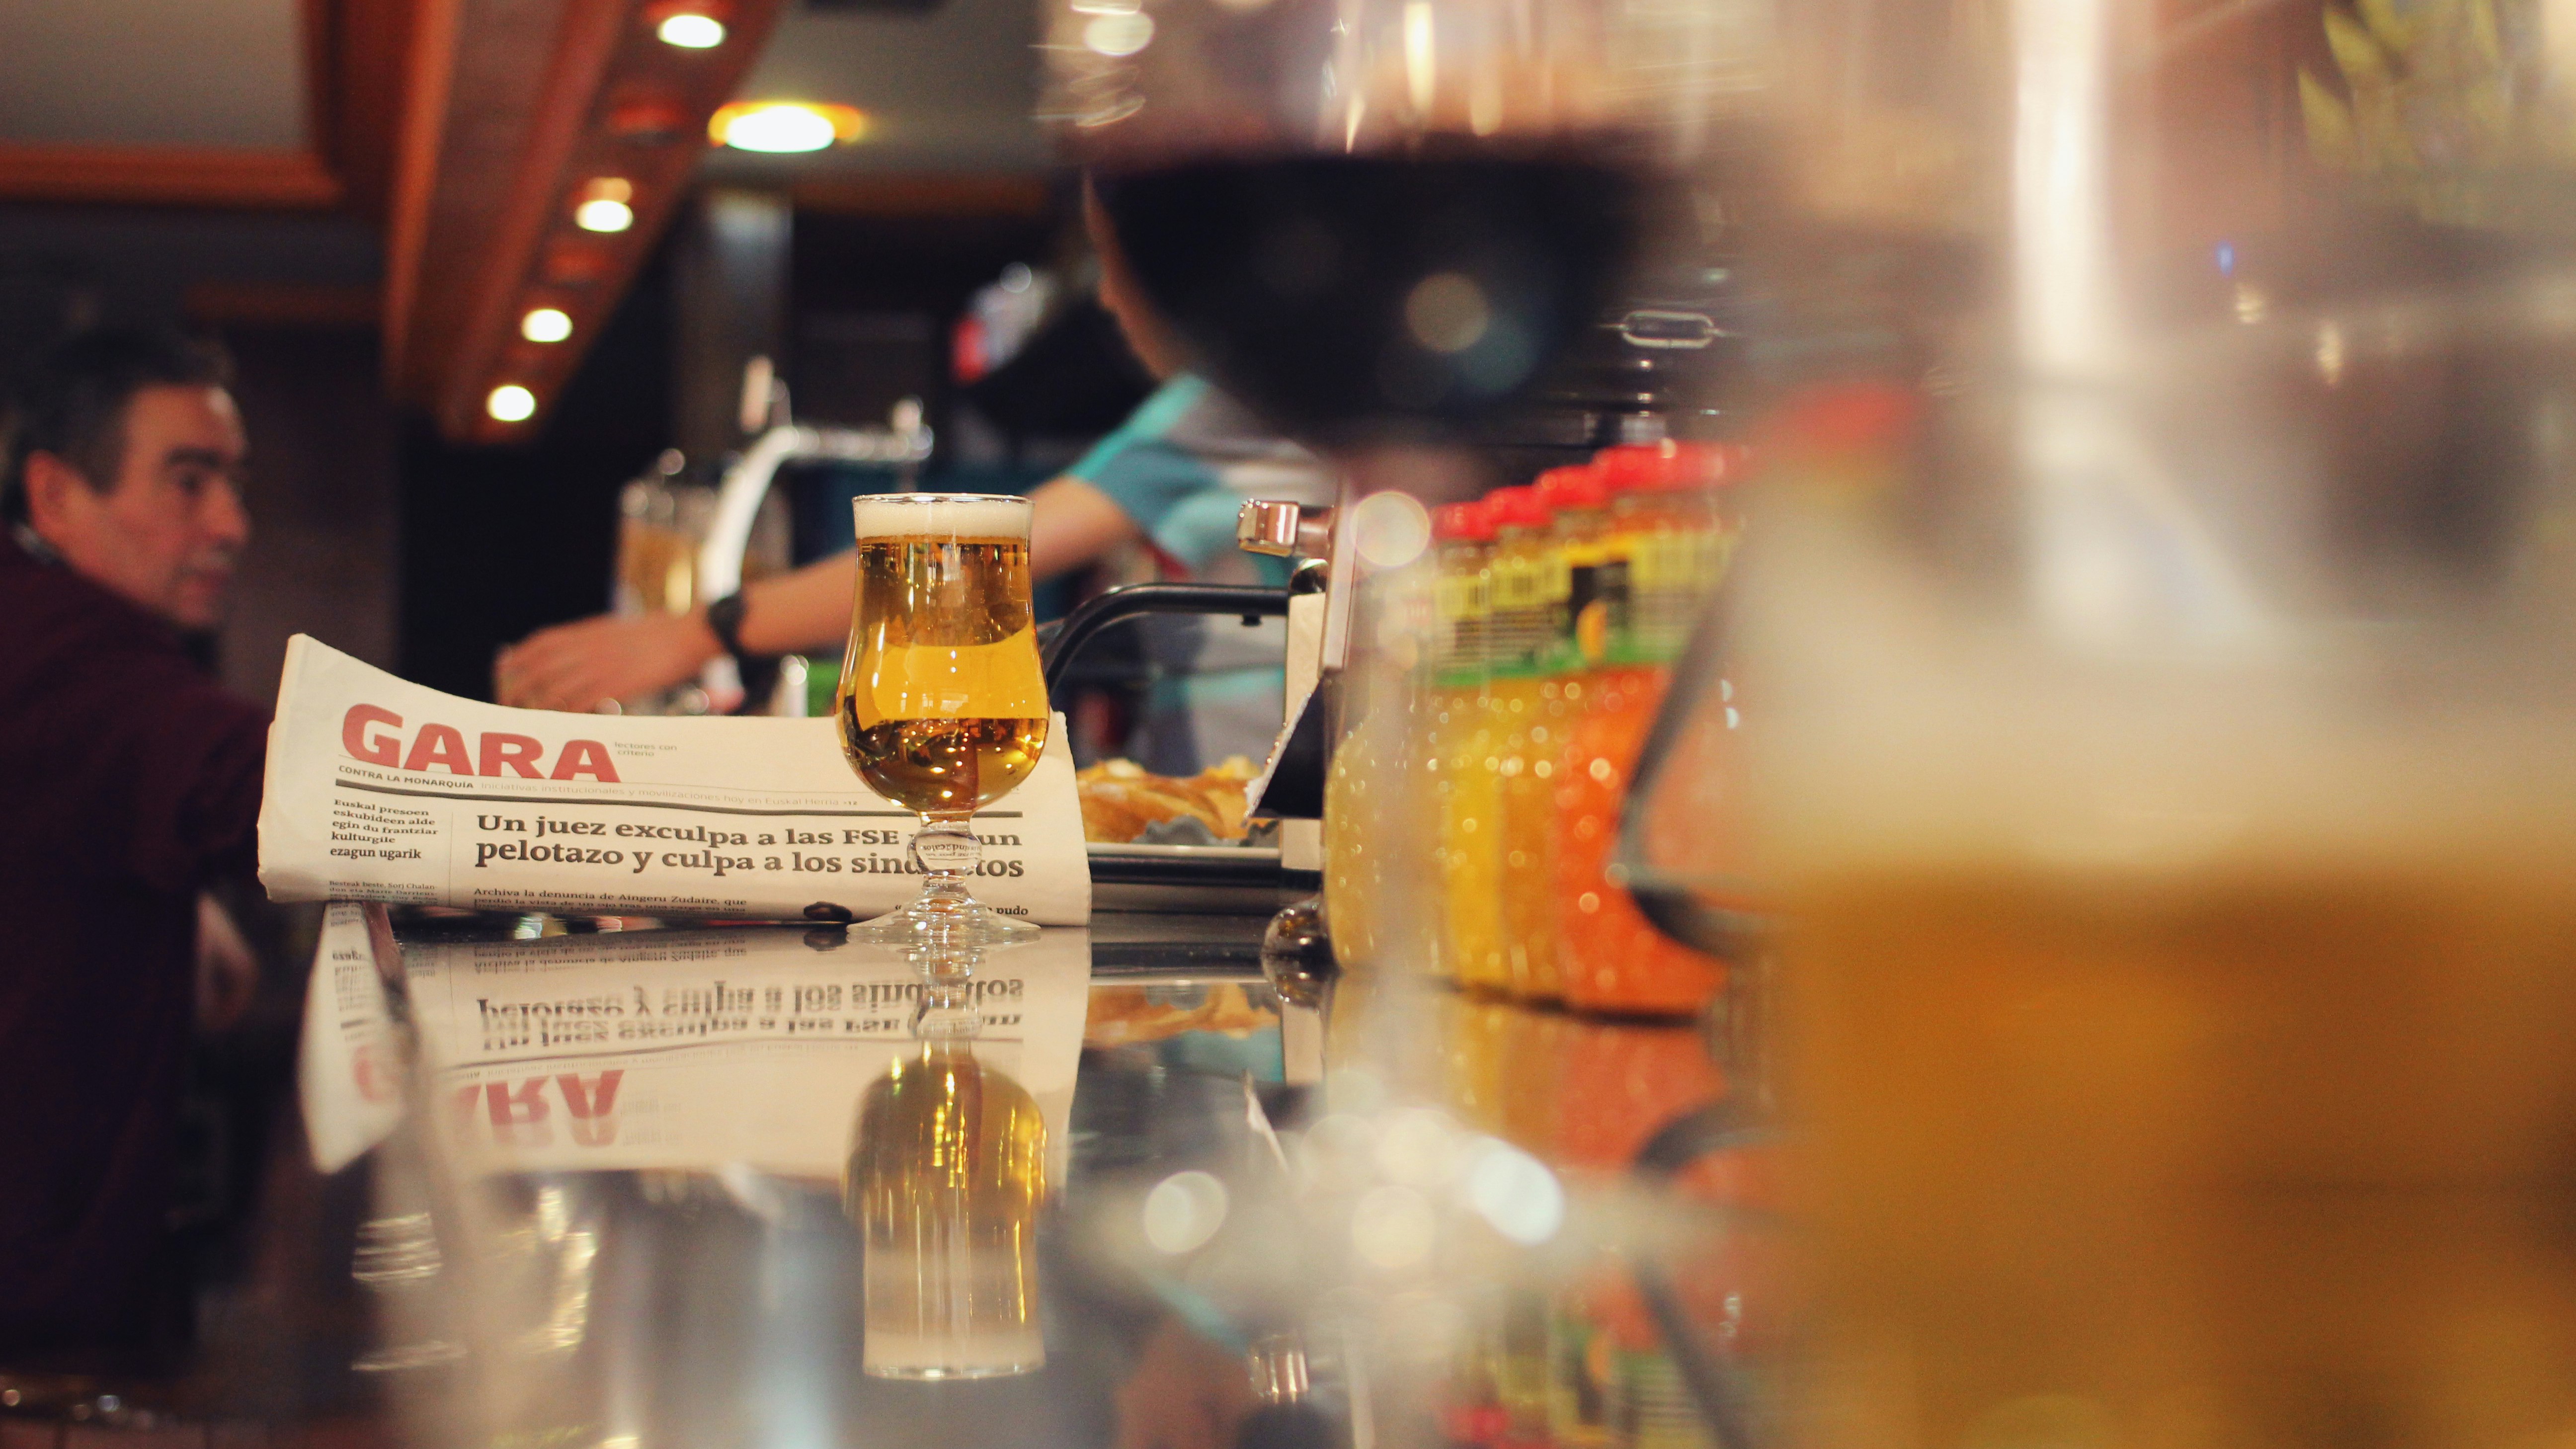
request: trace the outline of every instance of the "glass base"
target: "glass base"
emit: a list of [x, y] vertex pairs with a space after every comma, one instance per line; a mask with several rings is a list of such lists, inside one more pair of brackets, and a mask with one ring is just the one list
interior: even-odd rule
[[906, 906], [850, 928], [848, 940], [892, 946], [952, 960], [925, 959], [921, 964], [932, 978], [971, 971], [972, 959], [954, 959], [953, 953], [1036, 940], [1040, 928], [1003, 915], [973, 899], [968, 889], [981, 860], [981, 846], [965, 817], [926, 817], [907, 848], [911, 863], [923, 874], [922, 891]]
[[874, 1378], [930, 1382], [950, 1380], [976, 1380], [1023, 1375], [1039, 1371], [1045, 1366], [1042, 1358], [1035, 1361], [1002, 1365], [972, 1365], [960, 1367], [918, 1367], [863, 1364], [863, 1375]]
[[961, 893], [953, 896], [928, 890], [898, 909], [848, 928], [847, 939], [854, 942], [927, 950], [986, 947], [1035, 941], [1041, 928], [999, 913]]

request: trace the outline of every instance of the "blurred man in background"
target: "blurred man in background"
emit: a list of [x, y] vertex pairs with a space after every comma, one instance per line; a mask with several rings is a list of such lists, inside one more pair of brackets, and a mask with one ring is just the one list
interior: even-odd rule
[[252, 970], [246, 949], [201, 889], [218, 873], [252, 866], [269, 710], [222, 690], [191, 655], [186, 638], [220, 625], [249, 527], [240, 489], [248, 449], [221, 349], [174, 333], [114, 330], [76, 336], [38, 361], [0, 417], [0, 781], [0, 1096], [11, 1124], [0, 1160], [0, 1355], [145, 1347], [172, 1332], [166, 1228], [182, 1076], [201, 982], [222, 983], [207, 1004], [247, 991]]

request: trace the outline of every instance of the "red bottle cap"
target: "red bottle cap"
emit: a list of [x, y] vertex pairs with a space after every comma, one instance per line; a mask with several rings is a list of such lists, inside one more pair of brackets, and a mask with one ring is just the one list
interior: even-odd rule
[[1536, 489], [1528, 486], [1516, 486], [1494, 490], [1486, 495], [1483, 501], [1496, 531], [1509, 528], [1543, 529], [1551, 522], [1552, 510]]
[[1444, 505], [1435, 511], [1433, 517], [1433, 535], [1436, 540], [1485, 541], [1492, 537], [1493, 523], [1489, 512], [1482, 500]]
[[1610, 493], [1609, 486], [1600, 469], [1589, 464], [1550, 469], [1540, 474], [1534, 485], [1542, 500], [1553, 510], [1582, 509], [1598, 509], [1607, 505]]
[[1738, 482], [1749, 470], [1750, 453], [1734, 444], [1667, 441], [1655, 444], [1627, 445], [1604, 450], [1594, 461], [1612, 492], [1683, 492], [1714, 488]]

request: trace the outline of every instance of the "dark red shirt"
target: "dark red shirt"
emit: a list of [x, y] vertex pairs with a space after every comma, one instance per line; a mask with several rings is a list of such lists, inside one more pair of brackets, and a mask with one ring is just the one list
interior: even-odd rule
[[0, 1357], [138, 1345], [160, 1284], [175, 1123], [192, 1014], [196, 891], [212, 874], [253, 865], [268, 710], [223, 690], [189, 659], [174, 628], [65, 566], [40, 562], [0, 533], [0, 1123]]

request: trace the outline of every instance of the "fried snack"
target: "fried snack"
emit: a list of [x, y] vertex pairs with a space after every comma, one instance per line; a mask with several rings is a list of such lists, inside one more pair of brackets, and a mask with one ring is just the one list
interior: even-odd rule
[[1193, 1031], [1210, 1031], [1241, 1039], [1272, 1026], [1276, 1013], [1255, 1004], [1241, 984], [1217, 983], [1203, 986], [1121, 986], [1096, 988], [1091, 992], [1084, 1036], [1086, 1047], [1111, 1047], [1159, 1041]]
[[1185, 817], [1197, 820], [1219, 840], [1240, 840], [1246, 836], [1247, 785], [1257, 773], [1247, 760], [1238, 755], [1189, 779], [1153, 775], [1127, 759], [1106, 760], [1077, 773], [1077, 790], [1087, 841], [1107, 843], [1133, 843], [1153, 824]]

